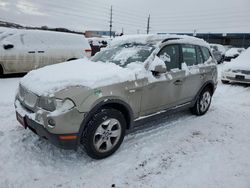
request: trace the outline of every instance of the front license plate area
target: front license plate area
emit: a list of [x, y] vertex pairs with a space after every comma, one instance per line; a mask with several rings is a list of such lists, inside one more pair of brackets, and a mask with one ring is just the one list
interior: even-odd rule
[[27, 127], [26, 120], [25, 122], [25, 117], [21, 116], [17, 111], [16, 113], [16, 117], [19, 123], [26, 129]]

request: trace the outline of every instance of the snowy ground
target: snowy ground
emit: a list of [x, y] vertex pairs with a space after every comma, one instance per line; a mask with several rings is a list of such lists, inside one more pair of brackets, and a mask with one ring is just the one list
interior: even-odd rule
[[0, 168], [0, 188], [17, 187], [90, 187], [137, 187], [154, 187], [187, 188], [250, 188], [250, 92], [250, 88], [237, 85], [218, 85], [210, 110], [205, 116], [199, 117], [193, 116], [187, 111], [180, 112], [153, 122], [146, 123], [145, 128], [140, 128], [128, 135], [121, 147], [113, 156], [99, 161], [90, 159], [81, 149], [77, 152], [58, 149], [43, 139], [40, 139], [29, 130], [24, 130], [16, 121], [13, 103], [13, 99], [19, 78], [0, 79]]

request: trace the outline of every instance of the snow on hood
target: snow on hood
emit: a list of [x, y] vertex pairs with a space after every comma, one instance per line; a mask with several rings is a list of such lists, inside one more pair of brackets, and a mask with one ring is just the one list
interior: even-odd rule
[[49, 66], [29, 72], [26, 76], [22, 78], [20, 82], [22, 86], [35, 93], [38, 95], [48, 95], [66, 88], [72, 86], [85, 86], [91, 88], [95, 88], [112, 84], [117, 83], [133, 80], [135, 80], [135, 74], [133, 70], [128, 68], [123, 68], [113, 63], [93, 62], [89, 60], [85, 59], [81, 59], [72, 61]]
[[229, 49], [227, 52], [226, 50], [225, 56], [228, 57], [235, 57], [233, 56], [238, 55], [242, 52], [240, 51], [245, 51], [241, 48], [233, 48]]
[[229, 62], [225, 65], [225, 69], [237, 69], [250, 70], [250, 46], [248, 49], [243, 52], [235, 59], [234, 59], [230, 62]]

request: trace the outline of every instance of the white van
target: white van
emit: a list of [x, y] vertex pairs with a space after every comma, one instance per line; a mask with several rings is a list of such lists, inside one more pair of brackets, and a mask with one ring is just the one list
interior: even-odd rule
[[44, 66], [58, 63], [91, 56], [91, 47], [86, 39], [83, 35], [49, 31], [31, 30], [26, 30], [11, 29], [0, 32], [0, 74], [20, 73], [27, 72], [31, 70], [39, 68]]

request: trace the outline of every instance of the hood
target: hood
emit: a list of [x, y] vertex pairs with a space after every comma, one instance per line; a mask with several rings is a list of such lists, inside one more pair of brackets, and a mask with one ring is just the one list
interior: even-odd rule
[[225, 65], [225, 68], [228, 69], [232, 69], [237, 70], [235, 69], [244, 70], [250, 70], [250, 46], [246, 51], [242, 52], [238, 57]]
[[20, 84], [29, 90], [38, 95], [49, 95], [56, 92], [72, 86], [80, 86], [92, 88], [95, 88], [113, 84], [122, 82], [135, 80], [135, 75], [134, 71], [128, 68], [123, 68], [113, 63], [93, 62], [87, 59], [78, 59], [80, 60], [71, 61], [49, 66], [29, 72], [26, 76], [21, 79]]

